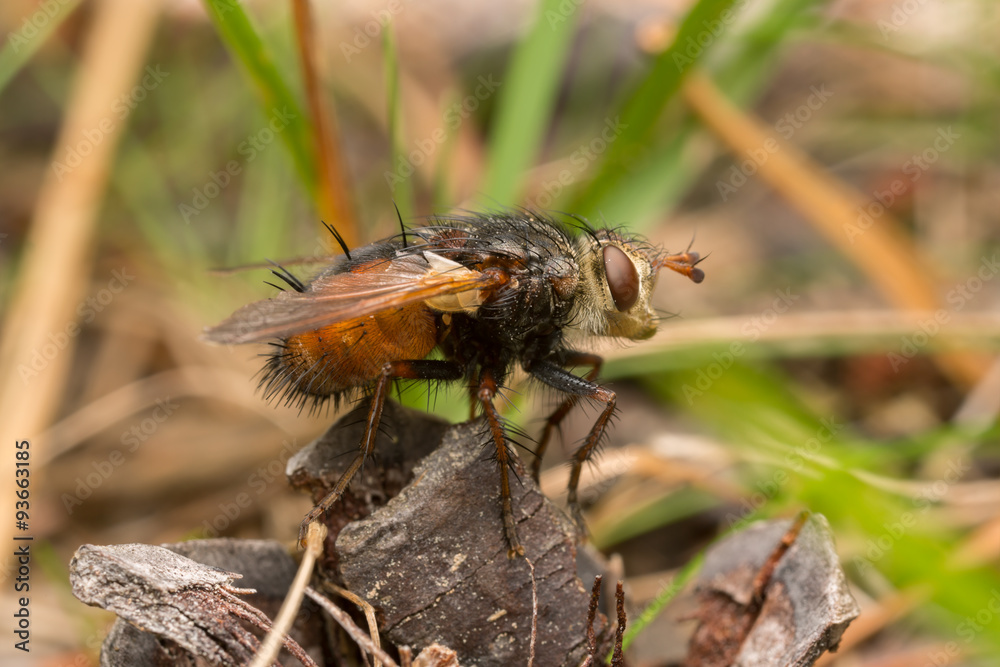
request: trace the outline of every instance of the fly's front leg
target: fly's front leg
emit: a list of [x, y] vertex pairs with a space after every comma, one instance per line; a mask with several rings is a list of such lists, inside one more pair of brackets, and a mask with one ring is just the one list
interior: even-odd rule
[[501, 479], [501, 497], [504, 531], [508, 544], [508, 559], [524, 555], [525, 551], [518, 539], [512, 505], [509, 475], [513, 459], [513, 455], [509, 447], [501, 419], [494, 405], [493, 401], [498, 389], [495, 379], [489, 371], [484, 371], [480, 380], [477, 396], [486, 418], [496, 450], [496, 457]]
[[[541, 434], [532, 464], [532, 472], [534, 480], [538, 483], [543, 457], [554, 429], [558, 427], [572, 409], [578, 402], [581, 396], [576, 394], [570, 394], [556, 409], [548, 418]], [[593, 382], [599, 374], [603, 361], [601, 357], [593, 354], [570, 351], [560, 361], [562, 366], [591, 366], [591, 370], [583, 377], [589, 382]]]
[[463, 372], [460, 366], [451, 362], [438, 360], [402, 360], [385, 363], [373, 389], [367, 417], [358, 453], [330, 492], [307, 514], [300, 525], [299, 542], [303, 545], [308, 525], [326, 513], [343, 494], [354, 477], [367, 459], [372, 455], [385, 402], [394, 379], [456, 380], [462, 377]]
[[577, 496], [577, 490], [583, 465], [587, 462], [600, 441], [615, 408], [616, 398], [615, 393], [587, 379], [576, 376], [551, 361], [537, 362], [527, 369], [529, 373], [546, 384], [571, 395], [571, 399], [588, 398], [602, 402], [605, 406], [588, 435], [573, 455], [572, 466], [567, 492], [567, 502], [573, 517], [581, 531], [584, 532], [584, 524]]

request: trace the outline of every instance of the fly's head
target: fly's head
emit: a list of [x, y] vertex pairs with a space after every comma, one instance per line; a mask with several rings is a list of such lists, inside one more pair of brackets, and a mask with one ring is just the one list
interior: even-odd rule
[[700, 259], [696, 253], [687, 252], [676, 255], [667, 255], [640, 239], [622, 235], [610, 230], [599, 230], [592, 234], [578, 237], [576, 252], [580, 275], [576, 298], [576, 322], [580, 329], [587, 334], [641, 340], [648, 339], [656, 333], [658, 317], [650, 304], [659, 270], [665, 267], [686, 275], [695, 282], [701, 282], [704, 276], [703, 272], [695, 266]]

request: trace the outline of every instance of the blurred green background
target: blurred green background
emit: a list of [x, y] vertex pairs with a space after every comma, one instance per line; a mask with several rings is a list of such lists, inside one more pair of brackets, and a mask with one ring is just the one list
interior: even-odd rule
[[[671, 249], [708, 254], [703, 285], [663, 275], [655, 302], [665, 316], [656, 339], [632, 346], [587, 341], [609, 360], [602, 375], [619, 394], [620, 419], [603, 457], [585, 476], [584, 493], [594, 545], [622, 555], [631, 605], [638, 610], [668, 590], [671, 577], [716, 537], [751, 520], [808, 510], [828, 516], [862, 614], [830, 665], [996, 664], [1000, 657], [1000, 366], [995, 359], [1000, 340], [1000, 208], [998, 6], [990, 0], [605, 2], [475, 3], [362, 0], [334, 4], [224, 1], [11, 1], [0, 9], [0, 296], [4, 312], [0, 420], [6, 441], [28, 437], [34, 446], [32, 530], [36, 540], [35, 655], [47, 664], [92, 664], [110, 615], [78, 604], [68, 592], [66, 562], [80, 543], [167, 542], [205, 533], [290, 539], [309, 501], [288, 491], [281, 473], [287, 455], [319, 434], [333, 417], [267, 406], [253, 391], [258, 349], [207, 347], [197, 335], [244, 303], [271, 295], [266, 269], [219, 273], [213, 269], [334, 253], [320, 219], [335, 224], [353, 246], [390, 235], [399, 228], [394, 203], [409, 224], [433, 213], [518, 206], [577, 214], [599, 224], [624, 225]], [[633, 645], [635, 664], [662, 665], [683, 654], [686, 624], [667, 611]], [[557, 497], [565, 485], [564, 452], [589, 429], [595, 411], [581, 407], [564, 428], [565, 448], [552, 447], [542, 487]], [[553, 398], [513, 390], [510, 418], [533, 433]], [[458, 421], [468, 406], [457, 391], [438, 395], [432, 408]], [[225, 511], [242, 492], [252, 500], [231, 518]], [[414, 386], [404, 400], [425, 407], [430, 397]]]

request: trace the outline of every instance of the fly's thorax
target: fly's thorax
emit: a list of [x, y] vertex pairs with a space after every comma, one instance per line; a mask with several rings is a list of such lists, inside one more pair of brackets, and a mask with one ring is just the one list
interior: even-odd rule
[[655, 284], [656, 273], [644, 248], [629, 239], [610, 234], [602, 235], [595, 238], [588, 235], [578, 237], [575, 252], [580, 271], [580, 278], [575, 298], [573, 322], [585, 334], [642, 340], [650, 338], [656, 331], [656, 317], [650, 303]]

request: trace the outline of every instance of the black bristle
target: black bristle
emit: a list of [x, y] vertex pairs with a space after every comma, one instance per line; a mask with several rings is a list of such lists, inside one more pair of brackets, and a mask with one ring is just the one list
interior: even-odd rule
[[[268, 262], [274, 267], [271, 272], [275, 276], [285, 283], [297, 292], [304, 292], [307, 286], [298, 278], [292, 274], [284, 267], [274, 262]], [[284, 292], [283, 288], [277, 286], [272, 283], [266, 281], [264, 282]]]
[[320, 221], [334, 237], [340, 246], [348, 260], [352, 260], [350, 251], [344, 239], [334, 227], [324, 221]]
[[400, 211], [395, 201], [392, 202], [397, 213], [397, 217], [400, 225], [401, 233], [401, 237], [403, 249], [407, 249], [408, 247], [406, 232], [406, 228], [404, 223], [402, 219]]

